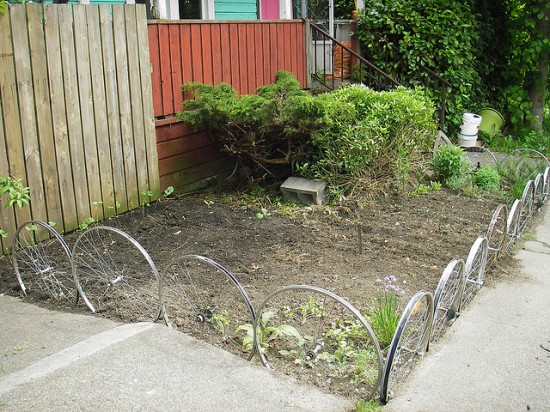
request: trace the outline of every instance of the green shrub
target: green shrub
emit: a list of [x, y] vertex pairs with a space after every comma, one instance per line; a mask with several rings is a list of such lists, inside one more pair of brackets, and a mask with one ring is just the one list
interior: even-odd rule
[[317, 103], [332, 114], [319, 120], [325, 125], [311, 133], [311, 142], [314, 148], [313, 155], [305, 162], [300, 163], [297, 170], [302, 176], [319, 178], [327, 181], [334, 191], [346, 194], [357, 188], [356, 183], [367, 176], [371, 180], [388, 177], [396, 187], [403, 187], [417, 160], [431, 151], [436, 131], [436, 125], [433, 119], [434, 105], [421, 89], [398, 88], [392, 91], [378, 92], [361, 85], [353, 85], [317, 97]]
[[471, 171], [471, 166], [463, 151], [460, 147], [452, 145], [443, 145], [438, 148], [433, 159], [433, 165], [436, 176], [437, 179], [445, 183], [448, 187], [457, 188], [465, 182]]
[[364, 9], [360, 15], [358, 27], [354, 32], [354, 36], [360, 39], [365, 56], [369, 60], [403, 84], [408, 86], [421, 83], [428, 86], [434, 102], [440, 99], [440, 83], [429, 81], [429, 75], [419, 68], [427, 67], [443, 77], [451, 84], [446, 91], [446, 101], [447, 123], [457, 128], [464, 112], [477, 101], [485, 100], [486, 88], [482, 80], [487, 76], [491, 66], [491, 60], [486, 57], [492, 50], [485, 40], [492, 37], [493, 26], [481, 23], [480, 5], [469, 2], [452, 2], [441, 0], [366, 0]]
[[489, 167], [482, 167], [475, 171], [474, 180], [475, 185], [483, 189], [488, 190], [498, 190], [500, 187], [500, 175], [496, 169]]
[[301, 90], [299, 84], [290, 73], [280, 71], [275, 83], [258, 89], [256, 94], [239, 96], [233, 88], [223, 83], [216, 86], [191, 83], [184, 85], [184, 92], [194, 98], [183, 102], [183, 111], [177, 116], [194, 127], [206, 127], [213, 138], [221, 142], [224, 150], [242, 160], [241, 164], [262, 177], [267, 175], [282, 179], [292, 172], [301, 176], [319, 178], [327, 181], [331, 193], [336, 197], [363, 190], [363, 183], [381, 180], [393, 188], [404, 189], [413, 171], [425, 163], [433, 145], [437, 127], [433, 118], [434, 106], [422, 89], [407, 89], [402, 87], [386, 92], [378, 92], [361, 85], [353, 85], [328, 93], [313, 96]]

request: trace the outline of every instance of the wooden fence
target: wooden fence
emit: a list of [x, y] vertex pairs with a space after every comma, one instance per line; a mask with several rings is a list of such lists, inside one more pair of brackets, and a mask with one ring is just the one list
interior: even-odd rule
[[231, 174], [236, 163], [222, 154], [218, 145], [202, 131], [194, 131], [177, 121], [174, 115], [180, 111], [183, 99], [182, 84], [193, 81], [209, 84], [227, 83], [233, 86], [239, 94], [255, 93], [256, 88], [274, 82], [278, 69], [292, 72], [304, 87], [307, 79], [305, 34], [306, 28], [304, 21], [284, 20], [280, 21], [226, 21], [222, 22], [176, 21], [149, 21], [148, 29], [152, 68], [152, 83], [154, 112], [156, 119], [161, 188], [170, 185], [179, 189], [192, 190], [210, 178], [224, 173]]
[[[12, 235], [18, 225], [32, 219], [57, 222], [55, 228], [62, 233], [73, 230], [90, 217], [99, 220], [139, 206], [157, 197], [160, 192], [152, 100], [151, 71], [145, 11], [145, 5], [27, 5], [9, 5], [8, 13], [0, 17], [0, 176], [13, 175], [30, 187], [30, 206], [22, 209], [0, 207], [0, 227]], [[1, 240], [2, 251], [6, 250], [12, 245], [9, 237]]]

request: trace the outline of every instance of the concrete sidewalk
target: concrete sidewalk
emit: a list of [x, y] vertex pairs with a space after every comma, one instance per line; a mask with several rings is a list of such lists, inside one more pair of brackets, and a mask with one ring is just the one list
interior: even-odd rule
[[259, 411], [349, 411], [353, 409], [353, 403], [345, 399], [321, 393], [317, 389], [299, 384], [288, 377], [275, 374], [256, 363], [252, 363], [161, 325], [151, 323], [121, 324], [97, 317], [49, 311], [7, 296], [0, 296], [0, 411]]
[[509, 274], [498, 280], [495, 285], [482, 288], [470, 306], [456, 321], [439, 342], [431, 347], [430, 351], [413, 372], [397, 396], [384, 407], [384, 412], [420, 412], [435, 411], [439, 412], [498, 411], [550, 411], [550, 208], [546, 205], [540, 213], [536, 214], [524, 232], [534, 235], [534, 240], [524, 241], [522, 249], [516, 252], [517, 266], [509, 270]]

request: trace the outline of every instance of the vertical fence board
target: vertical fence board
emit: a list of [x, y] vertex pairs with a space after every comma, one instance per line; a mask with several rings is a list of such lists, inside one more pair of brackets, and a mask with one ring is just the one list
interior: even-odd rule
[[224, 24], [220, 26], [220, 38], [222, 58], [222, 81], [226, 83], [231, 83], [231, 70], [232, 72], [231, 63], [230, 33], [228, 24]]
[[213, 84], [216, 85], [222, 82], [222, 67], [223, 63], [222, 62], [221, 33], [219, 24], [212, 24], [211, 29], [211, 41], [212, 55], [213, 77]]
[[[10, 13], [0, 17], [5, 24], [5, 29], [0, 37], [0, 84], [2, 91], [3, 120], [6, 137], [6, 143], [8, 166], [8, 173], [15, 178], [22, 180], [23, 184], [27, 183], [25, 170], [21, 123], [20, 124], [17, 90], [17, 83], [14, 62], [14, 50], [12, 42], [12, 31], [20, 30], [20, 25], [25, 23], [18, 21], [11, 21], [10, 16], [14, 6], [10, 5], [9, 8]], [[12, 241], [14, 232], [16, 226], [29, 220], [31, 215], [28, 206], [22, 209], [15, 208], [15, 220], [11, 226], [6, 225], [4, 230], [9, 232], [9, 237], [4, 240], [10, 245]]]
[[115, 208], [118, 213], [128, 210], [128, 202], [126, 192], [124, 164], [121, 130], [119, 112], [120, 114], [117, 90], [116, 61], [115, 55], [113, 27], [111, 9], [109, 5], [101, 5], [99, 8], [100, 20], [101, 44], [103, 59], [105, 82], [107, 116], [110, 140], [110, 157], [113, 176], [115, 196]]
[[297, 37], [298, 35], [297, 26], [291, 26], [289, 31], [290, 35], [290, 70], [295, 73], [297, 73], [297, 52], [298, 54], [297, 45]]
[[93, 115], [95, 124], [97, 153], [99, 172], [98, 173], [101, 185], [101, 195], [104, 217], [110, 217], [115, 215], [115, 195], [111, 162], [111, 157], [109, 147], [109, 131], [107, 119], [105, 88], [99, 18], [99, 9], [96, 7], [89, 7], [86, 14], [88, 31], [89, 45], [89, 55], [96, 58], [90, 58], [91, 84], [92, 84], [94, 111]]
[[[27, 16], [30, 50], [31, 63], [33, 74], [33, 84], [35, 99], [37, 122], [37, 136], [39, 140], [39, 146], [41, 161], [43, 185], [43, 189], [45, 193], [45, 205], [47, 209], [47, 221], [55, 223], [55, 230], [64, 231], [60, 192], [59, 190], [57, 166], [50, 100], [50, 92], [48, 80], [48, 71], [46, 55], [45, 32], [42, 22], [43, 18], [42, 9], [39, 4], [27, 4]], [[33, 218], [37, 218], [33, 212]]]
[[262, 36], [262, 42], [261, 46], [262, 50], [262, 61], [263, 73], [263, 84], [268, 84], [272, 82], [271, 64], [271, 55], [270, 32], [270, 25], [264, 25], [261, 30]]
[[203, 78], [202, 82], [206, 84], [212, 84], [213, 82], [212, 52], [212, 43], [210, 25], [201, 24], [197, 26], [200, 28], [200, 42], [202, 45], [202, 54]]
[[91, 217], [90, 205], [87, 188], [87, 177], [85, 164], [85, 154], [83, 142], [82, 127], [82, 120], [80, 114], [80, 106], [78, 84], [78, 79], [73, 22], [73, 16], [71, 12], [71, 6], [67, 4], [58, 5], [59, 9], [60, 39], [66, 106], [71, 109], [67, 111], [67, 122], [68, 126], [70, 154], [74, 183], [74, 187], [77, 209], [78, 222], [83, 223], [85, 219]]
[[181, 52], [182, 52], [180, 35], [178, 26], [174, 25], [169, 25], [169, 39], [170, 61], [172, 77], [172, 94], [174, 97], [174, 111], [177, 112], [183, 99], [181, 88], [183, 78]]
[[190, 36], [191, 59], [194, 63], [192, 69], [192, 81], [204, 83], [202, 59], [203, 59], [202, 53], [202, 49], [200, 27], [198, 24], [192, 24], [190, 28], [191, 29]]
[[158, 199], [160, 195], [160, 180], [158, 162], [158, 156], [156, 144], [156, 137], [152, 94], [150, 52], [148, 47], [147, 20], [145, 7], [137, 7], [136, 12], [136, 23], [137, 39], [139, 58], [140, 81], [141, 87], [141, 99], [143, 115], [143, 123], [145, 142], [145, 148], [147, 156], [147, 165], [149, 189], [153, 194], [152, 200]]
[[240, 86], [239, 91], [244, 94], [249, 94], [250, 92], [247, 67], [249, 62], [247, 58], [247, 48], [248, 46], [246, 36], [246, 24], [242, 23], [237, 24], [238, 32], [239, 56], [238, 64], [239, 82]]
[[[12, 36], [14, 55], [15, 70], [17, 82], [17, 89], [24, 157], [24, 163], [23, 167], [26, 171], [26, 178], [27, 184], [30, 188], [30, 206], [32, 215], [37, 219], [47, 221], [47, 217], [41, 166], [39, 146], [37, 136], [37, 128], [31, 64], [30, 57], [31, 53], [27, 28], [26, 13], [26, 7], [13, 8], [11, 15], [12, 27], [17, 29], [12, 31]], [[47, 234], [42, 230], [37, 233], [39, 239], [47, 238]]]
[[246, 54], [247, 62], [244, 67], [247, 73], [248, 83], [248, 93], [253, 94], [256, 90], [257, 86], [256, 69], [256, 63], [255, 65], [256, 58], [255, 47], [254, 28], [254, 24], [246, 24]]
[[115, 47], [116, 70], [120, 120], [124, 170], [128, 204], [131, 209], [139, 206], [139, 192], [137, 182], [136, 163], [134, 149], [134, 141], [131, 112], [128, 56], [127, 43], [125, 25], [124, 6], [120, 5], [113, 5], [112, 8], [114, 41]]
[[152, 25], [148, 27], [147, 32], [152, 70], [151, 77], [153, 101], [154, 113], [155, 116], [160, 116], [164, 113], [162, 105], [162, 94], [161, 79], [159, 71], [160, 67], [159, 33], [159, 25]]
[[160, 25], [158, 28], [158, 32], [160, 67], [159, 66], [160, 81], [162, 92], [162, 99], [163, 113], [169, 113], [174, 111], [174, 106], [173, 97], [171, 93], [172, 85], [170, 59], [170, 49], [168, 25]]
[[307, 78], [310, 78], [307, 68], [307, 57], [306, 44], [309, 42], [306, 42], [306, 25], [300, 25], [297, 31], [298, 33], [296, 37], [297, 57], [297, 77], [303, 87], [308, 87]]
[[137, 179], [137, 186], [139, 201], [139, 206], [150, 202], [152, 197], [148, 195], [149, 184], [148, 180], [147, 159], [144, 131], [144, 117], [142, 111], [143, 107], [141, 103], [142, 98], [141, 91], [141, 77], [139, 63], [139, 54], [137, 38], [137, 28], [135, 8], [125, 8], [125, 20], [128, 56], [128, 67], [130, 99], [129, 99], [131, 111], [131, 123], [133, 130], [133, 144], [129, 147], [134, 149], [135, 163], [135, 167]]
[[277, 23], [269, 23], [269, 43], [271, 46], [271, 71], [276, 73], [280, 70], [279, 63], [279, 53], [281, 53], [280, 49], [284, 45], [278, 43], [277, 32]]
[[238, 24], [234, 24], [229, 26], [230, 57], [231, 67], [231, 80], [230, 84], [237, 90], [241, 90], [240, 75], [239, 43], [238, 28]]
[[268, 82], [264, 82], [263, 58], [264, 52], [262, 45], [262, 26], [258, 25], [254, 25], [253, 28], [254, 37], [253, 38], [255, 54], [254, 65], [255, 65], [256, 87], [266, 84]]
[[[5, 207], [4, 200], [0, 199], [0, 228], [9, 236], [5, 237], [0, 236], [0, 245], [2, 253], [7, 253], [10, 247], [13, 236], [16, 230], [15, 219], [15, 215], [12, 207]], [[9, 176], [9, 171], [6, 144], [6, 138], [3, 127], [0, 127], [0, 176], [5, 177]], [[0, 15], [0, 32], [5, 33], [8, 28], [4, 23], [5, 23], [7, 19]], [[0, 123], [3, 119], [2, 102], [2, 89], [0, 86]], [[3, 55], [0, 52], [0, 67], [3, 67], [4, 63]], [[2, 42], [0, 38], [0, 51], [3, 50], [1, 44]], [[0, 79], [2, 79], [2, 71], [0, 68]]]
[[44, 5], [44, 25], [48, 72], [53, 131], [55, 146], [55, 160], [57, 165], [58, 179], [63, 217], [63, 231], [67, 232], [79, 226], [76, 208], [76, 204], [69, 146], [69, 135], [66, 114], [66, 109], [64, 94], [63, 73], [61, 61], [58, 10], [56, 5]]
[[[12, 207], [4, 207], [4, 200], [0, 198], [0, 227], [8, 236], [6, 237], [0, 236], [0, 247], [2, 248], [0, 253], [7, 253], [11, 245], [11, 238], [12, 240], [16, 229], [15, 224], [15, 215]], [[4, 134], [4, 128], [0, 126], [0, 176], [4, 177], [9, 176], [8, 159], [6, 147], [6, 137]], [[0, 31], [5, 34], [4, 18], [0, 15]], [[2, 94], [0, 91], [0, 120], [3, 120], [2, 105]], [[3, 63], [1, 56], [0, 58], [0, 63]]]
[[73, 19], [75, 26], [83, 29], [75, 30], [75, 44], [79, 46], [75, 48], [77, 66], [78, 86], [78, 92], [80, 99], [80, 115], [82, 126], [83, 147], [85, 172], [87, 177], [88, 197], [90, 204], [90, 209], [91, 217], [98, 221], [103, 219], [103, 202], [99, 169], [99, 163], [96, 139], [95, 140], [96, 133], [94, 113], [94, 104], [91, 77], [91, 60], [97, 59], [97, 56], [90, 56], [89, 49], [89, 40], [87, 26], [87, 18], [86, 14], [87, 6], [83, 5], [73, 5]]
[[[182, 84], [184, 83], [191, 82], [193, 78], [193, 63], [191, 55], [191, 29], [189, 25], [181, 25], [180, 28], [181, 58], [182, 72]], [[181, 106], [175, 109], [177, 113], [181, 108]]]

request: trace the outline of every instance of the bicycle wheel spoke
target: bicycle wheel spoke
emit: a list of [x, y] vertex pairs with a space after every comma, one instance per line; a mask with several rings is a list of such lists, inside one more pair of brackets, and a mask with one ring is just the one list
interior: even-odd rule
[[471, 301], [479, 289], [483, 286], [485, 270], [487, 258], [487, 253], [488, 249], [487, 244], [487, 239], [483, 237], [478, 237], [472, 246], [465, 264], [465, 274], [466, 280], [462, 300], [462, 305], [465, 306]]
[[[177, 329], [243, 357], [250, 358], [253, 354], [252, 328], [254, 321], [254, 311], [249, 298], [237, 279], [226, 269], [217, 263], [206, 257], [197, 255], [185, 255], [175, 259], [167, 266], [162, 275], [163, 285], [163, 295], [166, 306], [167, 316], [170, 324]], [[249, 337], [246, 341], [242, 328], [249, 330]]]
[[87, 230], [77, 240], [73, 248], [72, 259], [72, 268], [73, 276], [87, 306], [94, 312], [102, 312], [106, 315], [127, 321], [155, 321], [162, 313], [162, 302], [160, 294], [160, 279], [156, 267], [148, 254], [139, 243], [124, 232], [116, 228], [104, 226], [98, 226]]
[[498, 258], [500, 253], [505, 249], [508, 237], [508, 227], [507, 223], [508, 217], [508, 210], [505, 204], [500, 204], [495, 210], [493, 214], [487, 230], [486, 236], [488, 245], [488, 265], [492, 265]]
[[465, 279], [464, 268], [464, 262], [460, 259], [452, 259], [444, 270], [437, 287], [434, 297], [434, 305], [435, 309], [434, 316], [434, 321], [432, 329], [432, 341], [443, 334], [446, 327], [453, 322], [459, 316]]
[[523, 231], [527, 225], [529, 220], [533, 214], [535, 201], [534, 196], [534, 182], [530, 179], [526, 184], [521, 199], [523, 207], [522, 207], [520, 215], [519, 227], [520, 231]]
[[17, 229], [12, 250], [12, 260], [18, 281], [22, 290], [25, 294], [29, 293], [35, 293], [36, 297], [59, 300], [75, 300], [77, 295], [76, 288], [70, 270], [70, 251], [62, 237], [48, 224], [40, 221], [29, 221]]
[[520, 199], [516, 199], [512, 205], [507, 221], [507, 230], [508, 238], [506, 246], [508, 250], [520, 235], [520, 223], [519, 225], [521, 211], [522, 207], [522, 203]]
[[413, 296], [407, 305], [400, 319], [394, 336], [390, 345], [384, 369], [380, 398], [381, 402], [386, 403], [390, 397], [394, 395], [397, 390], [398, 386], [402, 381], [412, 370], [419, 358], [422, 357], [427, 350], [434, 318], [434, 303], [433, 296], [428, 292], [420, 291]]
[[261, 359], [265, 366], [317, 386], [326, 391], [352, 397], [371, 398], [378, 387], [381, 375], [382, 358], [379, 346], [370, 326], [359, 312], [345, 300], [325, 290], [311, 286], [297, 285], [284, 287], [270, 294], [259, 307], [254, 330], [256, 347]]

